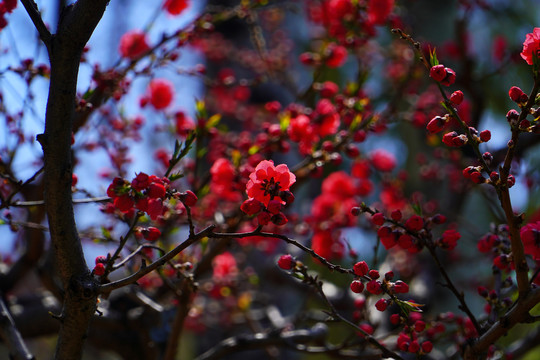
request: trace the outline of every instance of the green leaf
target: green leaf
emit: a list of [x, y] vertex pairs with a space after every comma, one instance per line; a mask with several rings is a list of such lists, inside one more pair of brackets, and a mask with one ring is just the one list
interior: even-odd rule
[[174, 173], [169, 176], [168, 178], [171, 182], [179, 179], [185, 176], [184, 174], [177, 172], [179, 173]]
[[436, 55], [436, 49], [431, 50], [431, 47], [429, 51], [430, 53], [430, 63], [432, 67], [440, 64], [439, 63], [439, 62]]
[[213, 114], [208, 120], [205, 126], [205, 127], [207, 130], [213, 128], [217, 126], [221, 119], [221, 114]]
[[422, 216], [422, 209], [420, 205], [421, 204], [416, 203], [412, 203], [411, 206], [416, 215], [421, 216]]

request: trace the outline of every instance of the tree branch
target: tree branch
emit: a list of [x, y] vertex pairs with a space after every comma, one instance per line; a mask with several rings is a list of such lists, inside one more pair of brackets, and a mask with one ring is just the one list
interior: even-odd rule
[[359, 359], [372, 360], [381, 358], [380, 353], [365, 352], [345, 349], [341, 346], [333, 346], [329, 345], [321, 346], [309, 346], [305, 343], [324, 340], [326, 336], [326, 331], [321, 324], [317, 324], [310, 329], [305, 329], [289, 331], [275, 331], [268, 333], [260, 333], [227, 338], [211, 349], [200, 355], [196, 360], [206, 360], [219, 359], [238, 352], [265, 348], [271, 346], [277, 346], [290, 349], [301, 352], [326, 354], [324, 356], [331, 356], [344, 359]]
[[10, 350], [10, 359], [19, 360], [32, 360], [36, 358], [28, 350], [19, 332], [16, 327], [12, 317], [3, 299], [0, 297], [0, 336]]
[[188, 237], [186, 240], [169, 252], [158, 259], [148, 266], [144, 266], [135, 273], [123, 279], [108, 283], [100, 286], [99, 292], [102, 294], [107, 294], [114, 290], [134, 283], [139, 279], [158, 268], [162, 266], [172, 259], [181, 252], [199, 240], [210, 235], [215, 226], [209, 226], [198, 233]]
[[52, 36], [50, 32], [47, 28], [42, 19], [41, 15], [39, 11], [36, 3], [32, 0], [21, 0], [22, 3], [33, 23], [35, 27], [39, 34], [40, 38], [45, 45], [50, 54], [50, 48], [51, 44]]
[[497, 340], [503, 336], [514, 326], [519, 323], [527, 320], [530, 316], [529, 311], [540, 302], [540, 288], [537, 288], [527, 293], [524, 297], [520, 297], [514, 307], [505, 314], [499, 321], [494, 324], [472, 345], [466, 348], [464, 358], [466, 360], [471, 360], [478, 359], [480, 355], [486, 351], [490, 345], [494, 344]]

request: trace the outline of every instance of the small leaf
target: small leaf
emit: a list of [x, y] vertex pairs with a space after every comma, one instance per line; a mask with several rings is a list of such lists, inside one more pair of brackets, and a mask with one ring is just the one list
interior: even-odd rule
[[430, 63], [432, 67], [440, 64], [439, 63], [439, 62], [436, 55], [436, 49], [431, 50], [431, 47], [430, 49]]
[[184, 175], [184, 174], [178, 172], [178, 173], [171, 174], [168, 178], [171, 182], [179, 179], [185, 176]]
[[217, 126], [221, 119], [221, 114], [213, 114], [208, 120], [205, 126], [205, 127], [207, 130], [213, 128]]

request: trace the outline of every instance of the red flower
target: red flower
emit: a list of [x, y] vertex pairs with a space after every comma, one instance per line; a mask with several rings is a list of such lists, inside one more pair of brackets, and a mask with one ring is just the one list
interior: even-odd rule
[[114, 200], [114, 206], [119, 210], [123, 212], [127, 212], [131, 210], [133, 208], [134, 204], [134, 200], [130, 197], [127, 195], [121, 195], [123, 196], [116, 197]]
[[540, 222], [536, 222], [534, 223], [530, 223], [526, 225], [521, 228], [520, 233], [521, 239], [523, 243], [525, 253], [530, 254], [536, 260], [540, 260]]
[[169, 14], [174, 15], [178, 15], [184, 11], [188, 6], [188, 1], [186, 0], [166, 0], [163, 6], [163, 7]]
[[241, 206], [241, 210], [248, 215], [254, 215], [259, 213], [262, 209], [262, 203], [256, 199], [250, 198], [243, 202]]
[[385, 299], [379, 299], [375, 305], [376, 309], [382, 312], [385, 311], [388, 305], [389, 301]]
[[94, 268], [93, 273], [98, 276], [103, 276], [105, 273], [105, 265], [102, 263], [97, 263]]
[[120, 42], [119, 51], [122, 57], [131, 59], [135, 59], [147, 52], [150, 48], [146, 41], [146, 37], [145, 33], [139, 30], [133, 30], [124, 34], [121, 38]]
[[384, 172], [390, 172], [395, 168], [396, 164], [396, 160], [394, 156], [390, 153], [384, 150], [375, 150], [370, 154], [370, 158], [373, 166], [379, 171]]
[[458, 90], [454, 92], [453, 92], [450, 97], [450, 101], [456, 105], [460, 105], [463, 101], [464, 99], [464, 95], [462, 91]]
[[357, 262], [353, 267], [353, 270], [356, 276], [364, 276], [368, 273], [369, 269], [369, 267], [365, 261], [359, 261], [361, 262]]
[[381, 282], [377, 280], [372, 280], [368, 282], [366, 286], [366, 290], [370, 293], [376, 295], [381, 294], [383, 290], [382, 289]]
[[540, 27], [535, 27], [533, 32], [526, 35], [526, 38], [523, 44], [523, 49], [520, 55], [529, 65], [533, 65], [533, 58], [538, 56], [538, 52], [540, 49]]
[[408, 230], [413, 231], [418, 231], [422, 229], [424, 225], [424, 221], [423, 218], [417, 215], [413, 215], [405, 222], [405, 226]]
[[343, 256], [344, 248], [343, 244], [338, 239], [334, 239], [330, 231], [316, 231], [312, 238], [312, 247], [313, 251], [322, 257], [326, 259], [330, 259], [335, 258], [339, 259]]
[[394, 0], [369, 0], [367, 7], [368, 18], [372, 24], [379, 25], [385, 23], [388, 17], [392, 11], [394, 6]]
[[342, 66], [345, 62], [347, 58], [348, 53], [346, 48], [340, 45], [337, 45], [333, 43], [327, 48], [328, 53], [328, 57], [327, 57], [325, 62], [328, 67], [332, 68], [336, 68]]
[[236, 274], [238, 269], [237, 268], [237, 264], [236, 260], [232, 254], [228, 252], [224, 253], [216, 256], [213, 261], [213, 275], [214, 279], [219, 280], [229, 277]]
[[148, 202], [146, 211], [152, 220], [156, 220], [160, 215], [162, 215], [164, 207], [161, 199], [157, 198], [155, 199], [149, 199]]
[[446, 230], [442, 235], [441, 242], [444, 248], [450, 250], [454, 249], [457, 245], [457, 242], [461, 237], [460, 233], [455, 230], [451, 229], [452, 230]]
[[144, 173], [140, 173], [136, 175], [136, 177], [132, 180], [131, 184], [132, 188], [137, 191], [141, 191], [143, 190], [150, 185], [149, 176]]
[[295, 262], [293, 257], [289, 254], [288, 254], [280, 256], [277, 263], [279, 267], [284, 270], [291, 270], [294, 266]]
[[186, 137], [189, 133], [195, 129], [195, 124], [193, 120], [183, 112], [179, 111], [175, 113], [176, 131], [176, 133], [181, 137]]
[[249, 176], [250, 179], [246, 186], [246, 190], [248, 197], [260, 200], [266, 207], [270, 201], [275, 198], [279, 199], [279, 192], [289, 190], [290, 186], [296, 181], [295, 175], [289, 171], [287, 165], [281, 164], [275, 167], [272, 160], [262, 160], [257, 166], [253, 172]]
[[359, 280], [353, 280], [350, 285], [350, 289], [355, 293], [361, 293], [364, 289], [364, 284]]
[[156, 110], [164, 109], [170, 105], [173, 99], [174, 94], [173, 85], [168, 80], [162, 79], [155, 79], [150, 82], [149, 87], [149, 100]]
[[150, 241], [154, 241], [158, 239], [161, 235], [161, 234], [160, 230], [154, 227], [150, 227], [146, 229], [143, 229], [142, 232], [143, 236], [146, 240]]
[[356, 188], [354, 185], [353, 179], [343, 171], [339, 171], [331, 174], [323, 181], [322, 188], [322, 193], [325, 194], [331, 195], [337, 198], [336, 200], [352, 198], [356, 192]]

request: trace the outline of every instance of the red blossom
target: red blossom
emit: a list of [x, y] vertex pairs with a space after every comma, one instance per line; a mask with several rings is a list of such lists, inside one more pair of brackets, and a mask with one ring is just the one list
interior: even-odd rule
[[161, 235], [161, 234], [160, 230], [155, 227], [149, 227], [147, 228], [142, 230], [141, 232], [144, 238], [149, 241], [154, 241], [158, 239]]
[[105, 265], [102, 263], [97, 263], [94, 268], [93, 271], [94, 274], [98, 276], [103, 276], [105, 273]]
[[350, 288], [352, 292], [357, 293], [362, 293], [362, 292], [364, 289], [364, 284], [359, 280], [353, 280], [350, 285]]
[[244, 201], [241, 206], [241, 210], [248, 215], [255, 215], [259, 213], [262, 210], [263, 206], [261, 202], [253, 198], [251, 198]]
[[338, 239], [334, 239], [330, 231], [317, 231], [313, 234], [312, 241], [312, 248], [315, 252], [322, 257], [328, 259], [332, 259], [334, 258], [339, 259], [343, 256], [344, 250], [344, 246]]
[[361, 277], [366, 275], [369, 271], [369, 268], [366, 262], [364, 261], [359, 261], [361, 262], [357, 262], [353, 267], [354, 274]]
[[174, 94], [174, 90], [173, 86], [171, 82], [165, 79], [153, 79], [150, 83], [148, 88], [149, 92], [149, 100], [153, 107], [157, 110], [161, 110], [167, 108], [172, 102]]
[[164, 9], [171, 15], [176, 15], [174, 16], [181, 14], [188, 6], [188, 0], [166, 0], [163, 6]]
[[147, 52], [150, 48], [147, 42], [145, 33], [139, 30], [133, 30], [126, 33], [121, 37], [120, 42], [119, 51], [122, 57], [130, 59], [135, 59]]
[[333, 43], [327, 48], [328, 55], [325, 62], [326, 65], [331, 68], [336, 68], [342, 66], [345, 62], [347, 58], [348, 53], [346, 48], [340, 45], [337, 45]]
[[394, 7], [394, 0], [369, 0], [367, 5], [367, 9], [368, 19], [372, 24], [376, 25], [380, 25], [385, 23], [388, 18]]
[[372, 164], [378, 171], [385, 172], [390, 172], [395, 168], [396, 164], [396, 160], [394, 156], [390, 153], [384, 150], [380, 149], [373, 151], [370, 155], [370, 159]]
[[270, 201], [275, 198], [279, 198], [279, 191], [288, 191], [290, 187], [296, 180], [296, 176], [288, 169], [287, 165], [283, 164], [275, 166], [272, 160], [262, 160], [257, 166], [254, 171], [250, 174], [248, 182], [246, 186], [246, 190], [248, 197], [260, 200], [266, 207]]
[[405, 226], [408, 230], [416, 232], [422, 229], [424, 225], [424, 221], [423, 218], [417, 215], [413, 215], [405, 222]]
[[127, 212], [131, 210], [133, 208], [134, 204], [134, 200], [128, 195], [121, 195], [123, 196], [116, 197], [114, 200], [114, 206], [119, 210], [123, 212]]
[[520, 55], [529, 65], [533, 65], [533, 58], [538, 57], [538, 52], [540, 49], [540, 27], [534, 27], [533, 32], [526, 35], [526, 38], [523, 44], [523, 49]]
[[229, 251], [224, 253], [216, 256], [212, 262], [213, 266], [213, 278], [216, 280], [223, 280], [232, 276], [236, 274], [238, 270], [237, 268], [237, 264], [236, 260], [233, 255]]
[[277, 263], [280, 268], [284, 270], [291, 270], [294, 266], [294, 262], [295, 264], [294, 258], [289, 254], [285, 254], [287, 255], [283, 255], [279, 258]]
[[385, 311], [389, 303], [389, 301], [385, 299], [380, 299], [376, 302], [375, 306], [377, 310], [382, 312]]
[[366, 286], [366, 290], [370, 293], [376, 295], [381, 294], [383, 290], [382, 289], [381, 282], [377, 280], [372, 280], [368, 282]]
[[525, 253], [532, 256], [534, 260], [540, 260], [540, 222], [534, 222], [526, 225], [521, 228], [520, 233], [521, 239], [523, 243]]
[[459, 90], [457, 90], [451, 94], [450, 99], [451, 102], [456, 105], [460, 105], [463, 102], [464, 98], [463, 92]]

